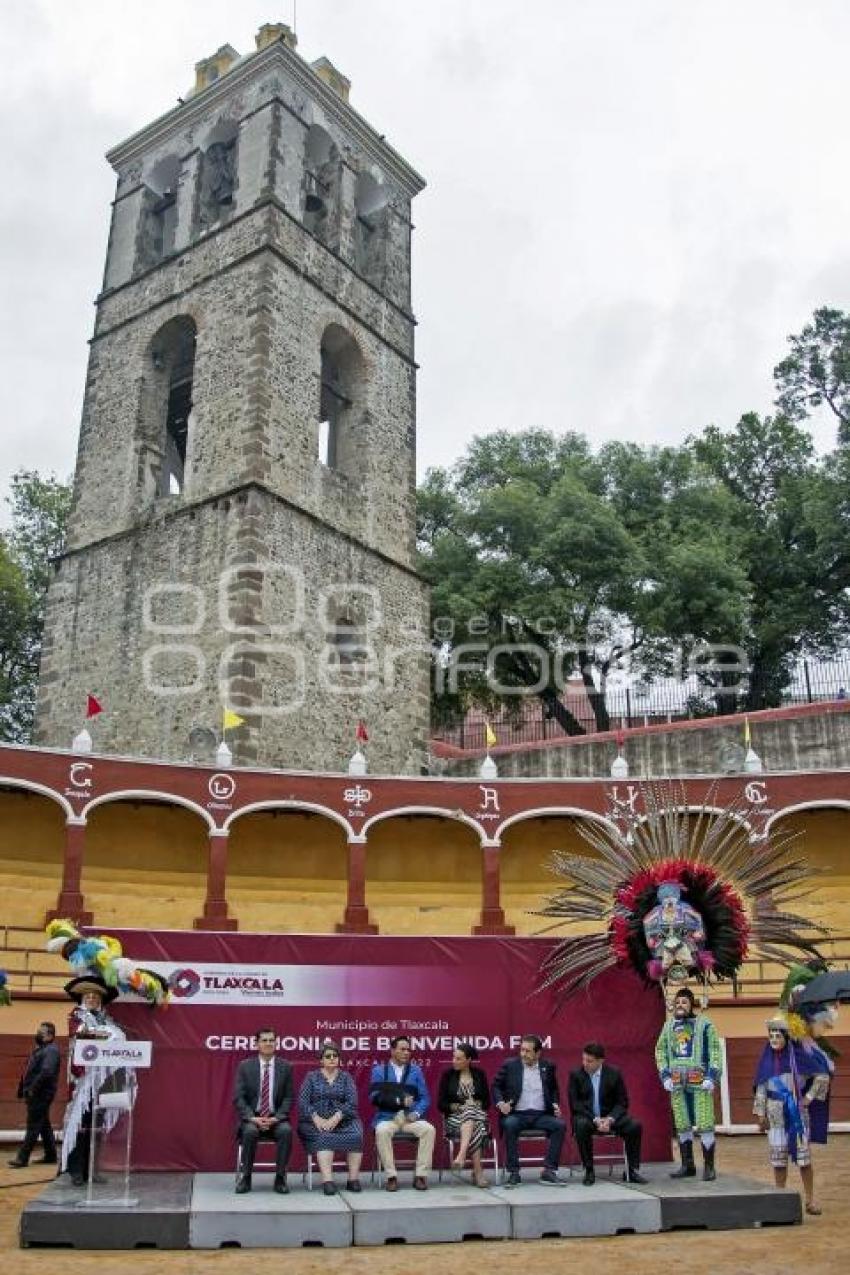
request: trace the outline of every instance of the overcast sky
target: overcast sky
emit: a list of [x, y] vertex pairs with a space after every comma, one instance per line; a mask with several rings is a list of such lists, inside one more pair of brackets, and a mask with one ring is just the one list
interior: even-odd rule
[[[452, 462], [475, 433], [538, 426], [646, 443], [680, 440], [712, 421], [729, 428], [745, 410], [771, 410], [773, 366], [817, 305], [850, 309], [850, 176], [847, 110], [850, 4], [845, 0], [456, 0], [297, 0], [299, 51], [308, 61], [325, 54], [352, 80], [351, 102], [429, 181], [414, 205], [414, 303], [417, 319], [419, 469]], [[20, 466], [68, 475], [73, 469], [94, 298], [100, 286], [114, 176], [102, 156], [106, 149], [168, 109], [192, 83], [194, 63], [227, 42], [246, 53], [261, 22], [292, 19], [293, 0], [3, 0], [0, 33], [4, 195], [0, 204], [2, 427], [0, 493]], [[819, 446], [831, 447], [835, 429], [826, 420], [817, 428]]]

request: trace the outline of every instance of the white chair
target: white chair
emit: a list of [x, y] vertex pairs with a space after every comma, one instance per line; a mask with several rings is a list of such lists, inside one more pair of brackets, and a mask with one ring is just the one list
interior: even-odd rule
[[[491, 1132], [487, 1140], [482, 1146], [482, 1167], [491, 1167], [494, 1171], [496, 1182], [499, 1181], [501, 1173], [497, 1139]], [[455, 1158], [455, 1147], [459, 1145], [459, 1138], [454, 1138], [446, 1132], [444, 1134], [449, 1162]], [[442, 1181], [444, 1170], [439, 1168], [439, 1181]]]

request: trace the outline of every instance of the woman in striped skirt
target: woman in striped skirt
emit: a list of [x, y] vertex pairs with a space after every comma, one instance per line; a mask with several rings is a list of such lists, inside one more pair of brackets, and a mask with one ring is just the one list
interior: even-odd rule
[[481, 1149], [491, 1136], [487, 1113], [491, 1101], [489, 1087], [484, 1071], [473, 1064], [478, 1057], [475, 1047], [463, 1041], [454, 1049], [451, 1067], [442, 1074], [439, 1085], [438, 1106], [445, 1118], [446, 1136], [459, 1143], [452, 1165], [454, 1172], [461, 1173], [468, 1156], [471, 1161], [474, 1182], [478, 1187], [488, 1185], [481, 1163]]

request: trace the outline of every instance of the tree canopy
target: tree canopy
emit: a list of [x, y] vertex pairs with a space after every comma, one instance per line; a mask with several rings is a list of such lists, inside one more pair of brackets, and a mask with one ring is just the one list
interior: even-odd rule
[[11, 509], [11, 527], [0, 535], [0, 739], [25, 743], [30, 737], [34, 713], [46, 594], [54, 559], [62, 550], [70, 501], [70, 487], [51, 476], [45, 478], [33, 471], [20, 471], [13, 476], [7, 502]]

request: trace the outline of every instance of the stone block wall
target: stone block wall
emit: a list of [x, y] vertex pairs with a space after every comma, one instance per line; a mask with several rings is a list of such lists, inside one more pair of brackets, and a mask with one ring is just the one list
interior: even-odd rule
[[[175, 760], [211, 760], [219, 738], [223, 702], [246, 717], [246, 724], [228, 735], [237, 763], [314, 770], [345, 770], [359, 718], [368, 723], [370, 768], [381, 773], [419, 773], [427, 748], [428, 712], [427, 590], [417, 576], [254, 485], [221, 497], [151, 519], [143, 526], [62, 559], [50, 596], [39, 705], [37, 743], [67, 747], [80, 726], [87, 691], [95, 691], [106, 710], [91, 726], [97, 751]], [[350, 605], [361, 619], [366, 666], [341, 668], [332, 638], [338, 611]], [[196, 743], [198, 729], [208, 732], [206, 742]]]

